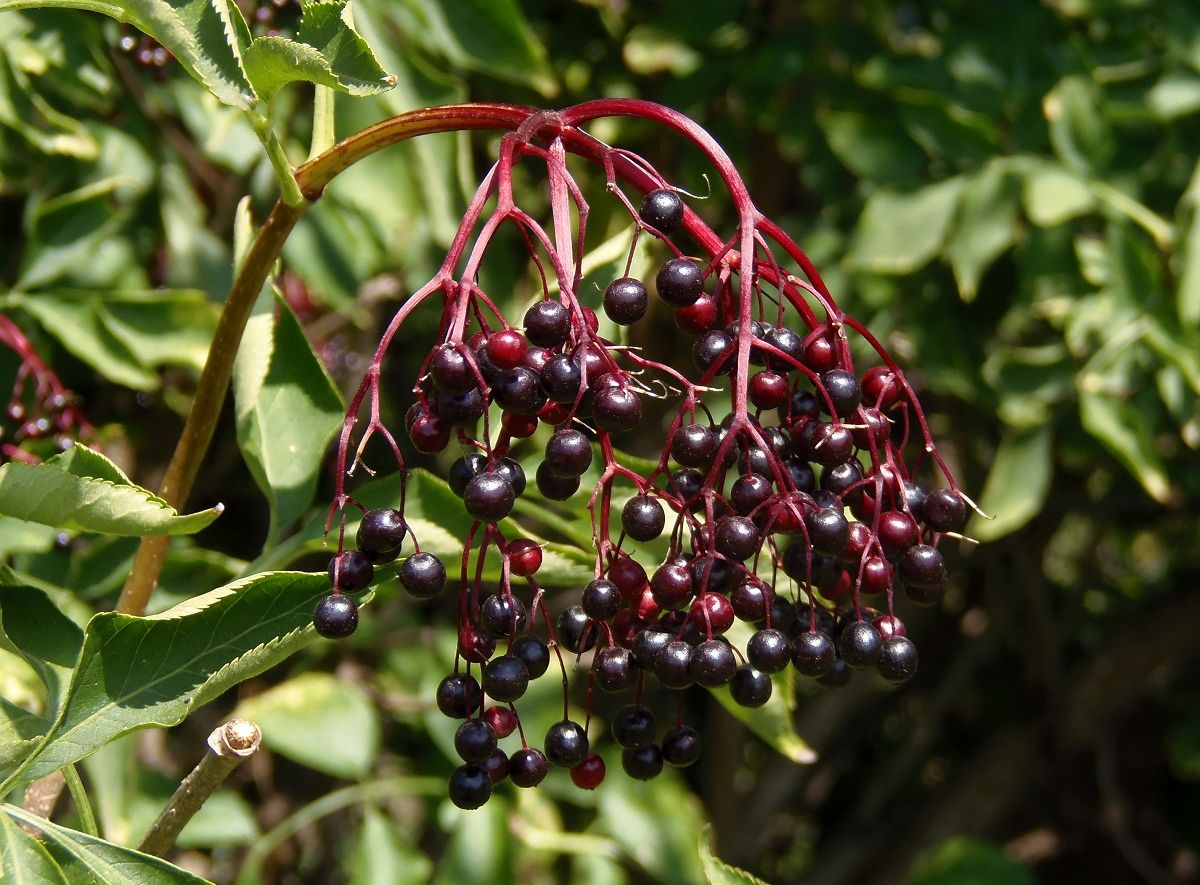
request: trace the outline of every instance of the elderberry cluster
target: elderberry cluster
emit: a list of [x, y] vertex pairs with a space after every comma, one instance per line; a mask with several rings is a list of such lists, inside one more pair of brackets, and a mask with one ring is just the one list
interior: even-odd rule
[[[379, 364], [398, 328], [416, 305], [437, 293], [444, 297], [439, 341], [425, 360], [404, 425], [414, 448], [428, 454], [461, 447], [447, 480], [474, 522], [465, 539], [458, 585], [458, 660], [437, 690], [438, 709], [461, 722], [454, 743], [464, 764], [450, 778], [450, 797], [459, 808], [478, 808], [505, 777], [521, 788], [539, 784], [552, 766], [568, 768], [576, 785], [593, 790], [604, 778], [604, 764], [589, 744], [593, 690], [634, 696], [610, 721], [626, 774], [644, 780], [700, 757], [701, 736], [678, 715], [661, 734], [647, 695], [698, 686], [726, 690], [739, 706], [761, 707], [773, 696], [772, 676], [790, 667], [828, 686], [843, 685], [854, 669], [872, 669], [891, 683], [909, 679], [917, 670], [917, 650], [893, 608], [897, 588], [920, 605], [938, 601], [948, 580], [939, 545], [964, 527], [969, 507], [936, 451], [919, 403], [899, 367], [867, 329], [839, 309], [799, 247], [754, 209], [723, 154], [712, 154], [740, 210], [738, 232], [724, 241], [707, 228], [644, 159], [587, 140], [567, 123], [569, 110], [546, 120], [554, 135], [547, 150], [524, 128], [505, 137], [498, 165], [479, 188], [441, 272], [406, 302], [389, 326], [344, 424], [338, 463], [339, 488], [329, 521], [353, 501], [341, 484], [375, 434], [390, 444], [404, 479], [404, 459], [378, 411]], [[672, 252], [656, 271], [652, 289], [693, 341], [691, 370], [672, 367], [600, 335], [596, 313], [580, 301], [586, 204], [562, 157], [565, 143], [601, 164], [634, 223], [630, 256], [638, 237], [649, 234]], [[571, 500], [595, 461], [601, 474], [587, 501], [596, 549], [595, 574], [574, 603], [552, 616], [537, 578], [542, 548], [530, 538], [506, 538], [501, 526], [528, 481], [511, 452], [543, 425], [548, 435], [534, 481], [543, 498]], [[329, 567], [335, 591], [318, 606], [316, 628], [325, 635], [348, 635], [358, 621], [353, 603], [342, 595], [368, 586], [374, 564], [396, 557], [406, 529], [400, 510], [367, 512], [355, 551], [337, 553]], [[498, 225], [518, 225], [545, 286], [543, 295], [513, 327], [478, 284], [477, 270]], [[640, 425], [645, 397], [680, 396], [655, 468], [644, 476], [625, 466], [613, 440]], [[564, 684], [564, 714], [536, 748], [529, 745], [515, 702], [556, 662]], [[553, 235], [511, 202], [511, 163], [522, 155], [545, 161], [552, 192]], [[601, 309], [620, 327], [642, 320], [652, 304], [646, 282], [630, 275], [627, 271], [604, 289]], [[400, 566], [401, 584], [422, 599], [442, 590], [447, 572], [436, 558], [417, 551]], [[933, 461], [950, 486], [926, 493], [904, 458], [909, 448]], [[589, 684], [582, 723], [570, 713], [566, 651]], [[854, 366], [848, 332], [856, 332], [879, 361], [861, 374]], [[632, 553], [666, 536], [667, 553], [649, 573]], [[348, 465], [352, 427], [369, 392], [372, 417]], [[484, 556], [493, 548], [503, 556], [500, 580], [493, 588], [482, 581]], [[781, 267], [768, 242], [780, 245], [809, 281]], [[726, 638], [739, 618], [753, 626], [743, 647]], [[682, 231], [696, 243], [703, 258], [683, 254], [672, 238]], [[645, 193], [637, 210], [619, 187], [618, 177]], [[727, 389], [731, 409], [717, 420], [713, 395]], [[521, 746], [508, 754], [497, 743], [516, 731]], [[483, 208], [495, 193], [508, 194], [484, 220]], [[632, 486], [631, 496], [615, 492], [618, 481]]]
[[0, 316], [0, 345], [11, 351], [18, 361], [12, 390], [0, 420], [0, 463], [15, 459], [37, 461], [37, 455], [21, 446], [28, 443], [52, 442], [54, 450], [62, 451], [70, 447], [76, 437], [91, 433], [91, 426], [71, 392], [66, 389], [21, 330], [8, 317]]

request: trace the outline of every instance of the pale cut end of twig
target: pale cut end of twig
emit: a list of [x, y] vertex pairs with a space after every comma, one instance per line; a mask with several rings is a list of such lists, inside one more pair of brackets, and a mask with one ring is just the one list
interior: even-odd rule
[[220, 756], [248, 757], [257, 751], [261, 742], [261, 731], [255, 723], [241, 719], [233, 719], [220, 726], [211, 733], [208, 739], [208, 745], [213, 752]]
[[974, 545], [980, 544], [979, 540], [954, 532], [943, 532], [943, 537], [951, 538]]
[[985, 512], [968, 496], [960, 490], [957, 490], [958, 495], [977, 513], [984, 518], [990, 520], [995, 519], [995, 516]]

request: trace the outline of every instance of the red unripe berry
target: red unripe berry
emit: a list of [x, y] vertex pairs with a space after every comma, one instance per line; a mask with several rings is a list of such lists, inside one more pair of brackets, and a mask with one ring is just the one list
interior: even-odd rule
[[635, 619], [647, 621], [657, 617], [663, 611], [655, 599], [650, 584], [645, 584], [640, 595], [631, 602], [629, 611]]
[[831, 601], [835, 602], [843, 599], [850, 594], [853, 583], [853, 578], [848, 571], [843, 570], [840, 575], [836, 583], [818, 587], [822, 596]]
[[802, 523], [799, 513], [799, 504], [791, 505], [785, 502], [781, 502], [769, 505], [770, 515], [773, 520], [772, 531], [777, 533], [790, 534], [797, 533]]
[[699, 596], [690, 608], [688, 619], [697, 629], [707, 632], [710, 628], [713, 636], [723, 634], [732, 626], [734, 619], [734, 612], [731, 604], [727, 598], [715, 592], [705, 592]]
[[480, 627], [470, 624], [465, 624], [459, 628], [458, 652], [467, 662], [478, 663], [484, 663], [491, 657], [495, 650], [495, 641]]
[[493, 333], [487, 340], [486, 351], [488, 357], [497, 368], [504, 369], [512, 369], [519, 365], [526, 352], [527, 346], [524, 336], [514, 329], [505, 329]]
[[749, 390], [751, 402], [758, 408], [764, 410], [771, 410], [780, 407], [790, 399], [790, 392], [787, 380], [783, 375], [769, 371], [758, 372], [751, 380]]
[[685, 331], [695, 334], [700, 334], [713, 328], [716, 322], [717, 314], [717, 302], [715, 296], [709, 293], [704, 293], [693, 304], [675, 311], [675, 319], [677, 326]]
[[592, 753], [577, 765], [570, 769], [571, 778], [577, 787], [587, 790], [595, 790], [603, 780], [605, 775], [605, 765], [599, 754]]
[[906, 636], [906, 629], [901, 620], [893, 616], [884, 614], [874, 620], [874, 624], [883, 639], [886, 640], [896, 636]]
[[842, 560], [849, 563], [857, 563], [862, 559], [871, 543], [873, 536], [868, 525], [861, 522], [850, 523], [849, 539], [841, 555]]
[[495, 733], [497, 738], [504, 738], [511, 734], [517, 727], [517, 717], [514, 711], [506, 707], [493, 705], [483, 711], [482, 718], [492, 729]]
[[868, 557], [863, 565], [863, 569], [861, 585], [861, 592], [868, 595], [879, 595], [887, 592], [892, 580], [892, 568], [883, 557], [876, 555]]
[[418, 451], [429, 454], [435, 454], [444, 450], [449, 443], [450, 427], [439, 417], [427, 412], [416, 417], [409, 429], [409, 434], [413, 444]]
[[563, 423], [567, 420], [570, 410], [570, 406], [550, 401], [539, 410], [536, 417], [548, 424], [556, 426]]
[[637, 635], [642, 629], [644, 625], [636, 616], [633, 610], [627, 608], [619, 610], [612, 620], [611, 625], [614, 643], [623, 648], [632, 649]]
[[820, 337], [812, 340], [805, 347], [803, 360], [806, 366], [817, 373], [823, 373], [835, 367], [837, 355], [833, 343], [826, 338]]
[[648, 582], [645, 570], [638, 562], [627, 555], [623, 555], [614, 560], [609, 567], [608, 578], [617, 586], [623, 597], [632, 600], [637, 599]]
[[875, 366], [864, 374], [861, 381], [862, 399], [864, 404], [886, 410], [899, 402], [903, 393], [903, 388], [895, 372], [889, 366]]
[[520, 415], [510, 412], [502, 412], [501, 425], [509, 435], [515, 438], [528, 438], [536, 431], [538, 424], [538, 416]]
[[878, 537], [886, 555], [893, 555], [901, 553], [920, 541], [920, 533], [918, 527], [912, 516], [902, 511], [884, 511], [879, 518]]
[[541, 547], [535, 542], [530, 539], [516, 539], [508, 543], [506, 550], [511, 573], [522, 577], [528, 577], [536, 573], [542, 564], [543, 556]]

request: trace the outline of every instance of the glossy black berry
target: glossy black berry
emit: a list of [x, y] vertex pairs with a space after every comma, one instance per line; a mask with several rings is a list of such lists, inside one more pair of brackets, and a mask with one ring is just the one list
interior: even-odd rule
[[486, 599], [480, 607], [480, 621], [487, 634], [495, 639], [507, 638], [524, 631], [527, 621], [527, 614], [524, 604], [514, 595], [498, 592]]
[[602, 430], [612, 433], [626, 432], [637, 426], [642, 417], [642, 404], [637, 394], [627, 388], [617, 387], [602, 390], [597, 393], [593, 406], [593, 415], [596, 425]]
[[735, 615], [739, 620], [757, 622], [765, 620], [767, 609], [767, 594], [759, 581], [744, 581], [736, 586], [731, 593], [730, 600]]
[[639, 212], [640, 219], [646, 224], [665, 234], [670, 234], [679, 228], [684, 219], [684, 203], [675, 191], [663, 188], [649, 191], [644, 197]]
[[374, 570], [370, 557], [365, 553], [358, 550], [340, 552], [331, 559], [327, 569], [332, 583], [335, 588], [348, 593], [355, 593], [366, 589], [373, 579]]
[[928, 527], [938, 532], [961, 532], [966, 523], [968, 512], [966, 505], [960, 495], [948, 489], [937, 489], [927, 494], [922, 502], [920, 510], [921, 517]]
[[818, 683], [827, 688], [838, 688], [843, 687], [848, 684], [852, 675], [852, 671], [845, 661], [838, 659], [832, 665], [828, 671], [817, 679]]
[[664, 734], [662, 745], [663, 758], [669, 764], [676, 767], [686, 767], [695, 763], [699, 758], [702, 752], [702, 741], [697, 731], [689, 726], [683, 725], [671, 729]]
[[636, 749], [653, 743], [656, 733], [656, 722], [653, 712], [648, 708], [639, 704], [622, 707], [613, 719], [611, 729], [614, 740], [623, 749]]
[[492, 386], [493, 399], [504, 411], [520, 415], [531, 415], [539, 411], [546, 402], [547, 397], [542, 390], [539, 373], [525, 366], [518, 366], [503, 372]]
[[478, 387], [478, 380], [471, 365], [463, 351], [457, 347], [448, 346], [438, 349], [431, 360], [430, 369], [432, 379], [438, 391], [445, 394], [462, 394]]
[[700, 336], [693, 345], [692, 356], [696, 367], [702, 372], [707, 372], [712, 365], [717, 364], [716, 374], [727, 371], [731, 368], [729, 358], [734, 351], [734, 342], [727, 334], [719, 330], [712, 330]]
[[772, 494], [771, 481], [764, 476], [754, 473], [737, 478], [730, 489], [730, 504], [736, 513], [742, 516], [747, 516], [766, 501]]
[[570, 313], [564, 305], [556, 301], [540, 301], [530, 307], [526, 312], [523, 320], [525, 335], [529, 342], [539, 347], [556, 347], [566, 341], [570, 332]]
[[452, 426], [465, 426], [473, 424], [483, 415], [484, 405], [481, 393], [476, 387], [463, 394], [439, 394], [436, 399], [438, 414], [441, 419]]
[[455, 769], [450, 778], [449, 785], [449, 797], [454, 805], [461, 809], [470, 810], [478, 808], [485, 804], [491, 796], [493, 784], [492, 777], [484, 766], [477, 764], [467, 764]]
[[555, 472], [547, 461], [543, 461], [538, 466], [535, 476], [535, 481], [539, 491], [545, 498], [552, 500], [567, 500], [579, 489], [580, 479], [576, 476], [564, 476]]
[[810, 542], [815, 553], [830, 556], [839, 556], [845, 548], [850, 536], [849, 522], [838, 508], [824, 508], [819, 510], [811, 511], [806, 514], [804, 520]]
[[454, 738], [455, 750], [462, 759], [467, 762], [483, 762], [493, 753], [497, 745], [497, 737], [491, 726], [480, 718], [471, 718], [465, 720], [457, 729]]
[[637, 495], [628, 500], [622, 510], [622, 528], [631, 539], [641, 542], [651, 541], [659, 537], [665, 526], [665, 512], [663, 506], [657, 499], [643, 495]]
[[562, 613], [559, 617], [556, 626], [557, 636], [561, 645], [573, 653], [579, 654], [590, 650], [596, 643], [598, 631], [596, 626], [584, 611], [581, 605], [573, 605]]
[[747, 643], [747, 657], [753, 666], [766, 673], [775, 673], [783, 671], [792, 660], [792, 645], [784, 633], [776, 628], [758, 630]]
[[[845, 462], [828, 467], [822, 470], [820, 481], [820, 487], [824, 490], [843, 497], [846, 502], [853, 504], [862, 496], [865, 490], [865, 484], [860, 485], [864, 476], [862, 468], [857, 459], [853, 458]], [[858, 484], [859, 488], [851, 488]]]
[[570, 720], [564, 720], [551, 726], [546, 735], [544, 743], [545, 755], [549, 762], [560, 767], [570, 768], [578, 764], [587, 756], [589, 748], [588, 737], [582, 726]]
[[694, 678], [691, 672], [692, 647], [683, 641], [671, 640], [654, 657], [653, 670], [660, 683], [669, 688], [685, 688], [693, 683]]
[[475, 678], [464, 674], [451, 674], [442, 679], [436, 691], [436, 702], [439, 709], [447, 718], [464, 719], [480, 706], [483, 696], [479, 685]]
[[554, 433], [547, 442], [545, 452], [545, 464], [558, 475], [569, 477], [579, 477], [590, 467], [593, 457], [591, 443], [581, 431], [571, 428], [565, 428]]
[[523, 788], [535, 787], [542, 782], [549, 770], [548, 760], [542, 752], [534, 748], [524, 747], [513, 752], [509, 758], [509, 777], [516, 786]]
[[857, 377], [851, 373], [838, 369], [833, 369], [824, 373], [821, 377], [822, 383], [834, 407], [836, 413], [839, 417], [846, 418], [852, 415], [857, 411], [861, 398], [860, 386]]
[[672, 634], [660, 630], [644, 629], [637, 633], [634, 639], [633, 650], [635, 661], [643, 670], [652, 671], [656, 657], [672, 640]]
[[649, 780], [659, 775], [663, 769], [664, 757], [662, 749], [656, 744], [652, 743], [638, 748], [627, 748], [622, 751], [622, 766], [627, 775], [637, 780]]
[[526, 488], [527, 482], [524, 470], [519, 463], [509, 457], [505, 457], [495, 464], [495, 473], [507, 482], [512, 487], [514, 496], [518, 497], [522, 495]]
[[900, 575], [907, 585], [924, 588], [940, 588], [945, 585], [947, 577], [942, 554], [935, 548], [928, 545], [915, 545], [906, 550], [900, 562]]
[[744, 561], [754, 555], [759, 545], [758, 531], [753, 521], [746, 516], [724, 516], [717, 521], [714, 542], [716, 551], [729, 560]]
[[514, 640], [510, 649], [510, 653], [525, 663], [530, 679], [537, 678], [546, 672], [550, 662], [550, 650], [546, 643], [537, 636], [529, 635], [523, 635]]
[[573, 405], [579, 392], [582, 381], [580, 365], [567, 356], [559, 354], [551, 357], [541, 369], [541, 383], [547, 395], [555, 402], [567, 405]]
[[358, 626], [358, 606], [352, 599], [342, 594], [332, 594], [322, 598], [317, 604], [314, 614], [313, 623], [318, 634], [326, 638], [343, 638], [352, 634]]
[[497, 749], [489, 758], [482, 763], [483, 767], [487, 770], [493, 784], [500, 783], [508, 777], [509, 771], [509, 761], [508, 757], [503, 750]]
[[512, 485], [496, 472], [478, 474], [467, 484], [464, 494], [464, 502], [467, 511], [474, 519], [485, 522], [495, 522], [509, 516], [515, 499], [515, 494]]
[[427, 552], [420, 552], [409, 556], [400, 567], [398, 574], [399, 581], [406, 591], [415, 598], [426, 599], [435, 597], [442, 591], [446, 578], [445, 566], [438, 557]]
[[514, 655], [500, 655], [487, 663], [484, 668], [482, 681], [484, 692], [496, 701], [507, 703], [514, 701], [523, 696], [528, 686], [530, 676], [525, 663]]
[[906, 681], [914, 675], [918, 668], [918, 656], [916, 646], [905, 636], [893, 636], [883, 641], [881, 653], [876, 666], [881, 676], [888, 681], [897, 683]]
[[631, 687], [637, 676], [637, 672], [631, 652], [625, 648], [615, 647], [603, 648], [596, 654], [593, 666], [593, 674], [597, 685], [606, 692], [613, 693], [623, 691]]
[[754, 708], [762, 706], [770, 699], [772, 692], [772, 683], [770, 677], [765, 673], [748, 664], [737, 668], [729, 685], [730, 695], [739, 706]]
[[838, 647], [839, 657], [851, 667], [862, 668], [873, 666], [879, 661], [882, 650], [882, 640], [878, 631], [872, 624], [865, 621], [853, 621], [844, 627], [838, 639]]
[[391, 556], [399, 551], [407, 529], [401, 513], [393, 508], [372, 509], [363, 515], [356, 536], [356, 546], [374, 562], [380, 562], [382, 558]]
[[802, 337], [790, 328], [784, 327], [768, 326], [763, 333], [763, 340], [780, 350], [786, 356], [767, 355], [765, 365], [773, 371], [784, 373], [795, 371], [798, 363], [802, 363], [804, 347]]
[[630, 325], [638, 321], [646, 314], [649, 302], [646, 287], [642, 282], [633, 278], [623, 277], [612, 282], [603, 293], [603, 308], [605, 313], [611, 320], [619, 325]]
[[621, 595], [616, 585], [610, 580], [599, 578], [591, 581], [584, 589], [581, 599], [582, 609], [588, 617], [598, 620], [606, 620], [616, 614], [621, 602]]
[[681, 426], [672, 437], [671, 456], [676, 462], [685, 467], [701, 468], [710, 465], [716, 452], [716, 438], [711, 429], [702, 425], [693, 423]]
[[463, 497], [467, 485], [472, 478], [486, 470], [487, 458], [480, 453], [474, 452], [463, 456], [453, 462], [449, 468], [447, 480], [452, 491], [459, 497]]
[[716, 687], [727, 684], [733, 677], [737, 665], [732, 649], [728, 643], [717, 639], [702, 641], [692, 652], [690, 666], [690, 674], [697, 683], [705, 687]]
[[656, 286], [660, 298], [669, 305], [679, 308], [688, 307], [697, 301], [702, 294], [703, 286], [702, 266], [686, 258], [678, 258], [666, 262], [659, 271], [656, 277]]
[[833, 666], [836, 658], [835, 648], [832, 639], [826, 633], [817, 631], [806, 631], [796, 638], [792, 647], [792, 663], [801, 674], [812, 677], [819, 677], [828, 673]]

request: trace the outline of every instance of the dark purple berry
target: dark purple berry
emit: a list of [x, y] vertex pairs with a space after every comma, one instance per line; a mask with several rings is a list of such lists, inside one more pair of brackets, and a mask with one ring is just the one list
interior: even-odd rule
[[465, 720], [457, 729], [454, 738], [455, 750], [462, 759], [467, 762], [481, 762], [487, 759], [494, 751], [497, 745], [497, 737], [491, 726], [480, 718], [471, 718]]
[[761, 707], [770, 699], [772, 692], [772, 682], [768, 675], [750, 665], [744, 665], [737, 668], [729, 685], [730, 695], [739, 706], [751, 708]]
[[737, 665], [732, 649], [728, 643], [717, 639], [702, 641], [692, 652], [690, 667], [690, 675], [700, 685], [711, 688], [727, 684], [733, 677]]
[[710, 465], [716, 452], [716, 438], [710, 428], [694, 423], [681, 426], [672, 437], [671, 450], [671, 457], [682, 466], [698, 468]]
[[696, 367], [703, 373], [707, 372], [711, 366], [717, 365], [716, 374], [730, 370], [729, 359], [734, 350], [734, 343], [730, 336], [719, 330], [711, 330], [700, 336], [693, 345], [692, 356]]
[[654, 662], [657, 656], [666, 646], [672, 642], [672, 635], [667, 632], [651, 629], [642, 629], [635, 636], [633, 647], [634, 659], [643, 670], [650, 671], [654, 670]]
[[669, 305], [679, 308], [691, 306], [703, 292], [703, 267], [697, 263], [685, 258], [671, 259], [663, 265], [656, 277], [656, 286], [660, 298]]
[[570, 720], [564, 720], [551, 726], [546, 735], [544, 743], [546, 758], [556, 766], [569, 768], [579, 764], [587, 756], [589, 749], [588, 737], [582, 726]]
[[618, 387], [601, 390], [597, 393], [593, 407], [593, 415], [597, 426], [602, 430], [612, 433], [625, 432], [637, 426], [642, 417], [642, 407], [640, 398], [632, 391], [626, 388]]
[[923, 520], [927, 526], [937, 532], [960, 532], [965, 526], [968, 514], [968, 510], [961, 496], [948, 489], [938, 489], [927, 494], [921, 504], [920, 511]]
[[370, 558], [365, 552], [355, 551], [344, 551], [331, 558], [328, 568], [329, 575], [335, 589], [348, 593], [356, 593], [366, 589], [373, 579], [374, 569]]
[[318, 634], [326, 638], [345, 638], [354, 632], [358, 624], [358, 606], [351, 598], [341, 594], [332, 594], [322, 598], [317, 604], [314, 614], [313, 623]]
[[596, 653], [593, 665], [593, 672], [596, 683], [604, 691], [612, 693], [623, 691], [631, 687], [637, 675], [631, 652], [627, 649], [615, 646], [602, 649]]
[[596, 620], [606, 620], [615, 615], [621, 603], [621, 595], [616, 585], [610, 580], [599, 578], [591, 581], [584, 589], [581, 600], [582, 608], [587, 616]]
[[487, 458], [480, 453], [475, 452], [463, 456], [452, 463], [448, 472], [448, 483], [452, 491], [461, 499], [464, 495], [466, 487], [470, 480], [486, 470]]
[[541, 384], [547, 395], [555, 402], [566, 405], [573, 405], [579, 392], [582, 381], [580, 366], [569, 357], [559, 354], [551, 357], [541, 369]]
[[835, 508], [823, 508], [806, 514], [804, 520], [810, 542], [815, 553], [830, 556], [839, 556], [845, 548], [850, 534], [849, 523], [841, 511]]
[[676, 767], [686, 767], [695, 763], [700, 757], [702, 750], [702, 743], [698, 732], [689, 726], [683, 725], [671, 729], [664, 734], [662, 745], [663, 758], [669, 764]]
[[653, 670], [660, 683], [669, 688], [684, 689], [693, 683], [694, 678], [691, 672], [692, 648], [686, 642], [675, 640], [669, 642], [654, 656]]
[[556, 629], [558, 640], [561, 645], [573, 653], [580, 654], [589, 650], [596, 644], [598, 630], [594, 622], [588, 616], [580, 605], [573, 605], [560, 615], [557, 622]]
[[670, 234], [679, 228], [684, 219], [684, 205], [677, 193], [669, 189], [661, 188], [649, 192], [644, 196], [639, 213], [640, 220], [664, 234]]
[[409, 556], [400, 567], [398, 577], [401, 584], [410, 595], [420, 599], [428, 599], [438, 595], [444, 587], [446, 576], [445, 566], [437, 556], [426, 552], [420, 552]]
[[509, 776], [515, 785], [522, 788], [528, 788], [535, 787], [542, 782], [549, 770], [547, 758], [541, 751], [530, 747], [524, 747], [512, 753], [509, 759]]
[[854, 414], [858, 409], [861, 398], [860, 386], [857, 377], [851, 373], [838, 369], [833, 369], [824, 373], [821, 378], [823, 386], [828, 394], [837, 415], [842, 418], [846, 418]]
[[880, 657], [876, 665], [881, 676], [888, 681], [897, 683], [906, 681], [916, 673], [918, 666], [918, 658], [916, 646], [905, 636], [893, 636], [883, 641]]
[[450, 778], [449, 785], [449, 797], [454, 805], [460, 809], [471, 810], [478, 808], [485, 804], [491, 796], [493, 781], [487, 769], [480, 764], [467, 764], [455, 769]]
[[646, 288], [642, 282], [632, 278], [624, 277], [616, 280], [606, 288], [603, 298], [603, 308], [607, 316], [618, 325], [630, 325], [641, 319], [647, 311], [649, 302]]
[[656, 724], [653, 712], [647, 707], [640, 705], [628, 705], [618, 711], [612, 722], [611, 730], [615, 743], [624, 749], [635, 749], [646, 746], [653, 742], [656, 734]]
[[451, 674], [442, 679], [436, 691], [436, 702], [439, 709], [446, 717], [454, 719], [465, 719], [482, 704], [483, 695], [479, 685], [475, 678], [464, 674]]
[[433, 382], [440, 393], [453, 395], [466, 393], [478, 387], [478, 379], [465, 353], [457, 347], [445, 346], [438, 350], [431, 361], [430, 370]]
[[563, 476], [552, 469], [548, 461], [544, 461], [538, 465], [535, 477], [535, 481], [539, 491], [545, 498], [558, 501], [567, 500], [579, 489], [580, 479], [576, 476]]
[[474, 519], [485, 522], [496, 522], [508, 516], [511, 511], [515, 498], [515, 494], [512, 485], [496, 472], [478, 474], [467, 484], [464, 494], [464, 501], [467, 511]]
[[656, 539], [660, 536], [665, 526], [665, 510], [659, 501], [646, 495], [637, 495], [628, 500], [622, 510], [622, 526], [626, 534], [635, 541], [646, 542]]
[[546, 443], [545, 464], [558, 475], [570, 477], [579, 477], [590, 467], [593, 457], [591, 443], [581, 431], [569, 428], [556, 431]]
[[878, 631], [873, 624], [866, 621], [853, 621], [844, 627], [838, 640], [838, 650], [840, 658], [850, 666], [856, 668], [863, 668], [873, 666], [879, 661], [882, 650], [882, 640]]
[[653, 743], [637, 748], [627, 748], [622, 751], [622, 766], [627, 775], [638, 780], [649, 780], [659, 775], [663, 769], [664, 757], [662, 750], [658, 745]]
[[559, 346], [567, 340], [570, 332], [570, 313], [564, 305], [555, 301], [540, 301], [529, 308], [525, 313], [523, 323], [527, 340], [538, 347], [551, 348]]
[[776, 628], [758, 630], [747, 643], [747, 657], [752, 665], [758, 669], [767, 673], [775, 673], [783, 671], [792, 660], [792, 646], [784, 633]]
[[836, 658], [835, 648], [832, 640], [826, 633], [815, 631], [807, 631], [795, 639], [792, 648], [792, 661], [797, 670], [804, 675], [812, 677], [819, 677], [828, 673], [833, 666]]
[[717, 521], [714, 542], [716, 551], [729, 560], [742, 561], [750, 558], [758, 550], [759, 544], [758, 530], [752, 520], [744, 516], [724, 516]]
[[507, 703], [512, 702], [523, 696], [528, 686], [530, 676], [525, 663], [514, 655], [501, 655], [488, 662], [484, 667], [482, 683], [485, 693], [496, 701]]
[[538, 678], [546, 672], [550, 662], [550, 652], [546, 643], [539, 637], [527, 634], [519, 637], [513, 642], [510, 648], [510, 653], [525, 663], [530, 679]]

